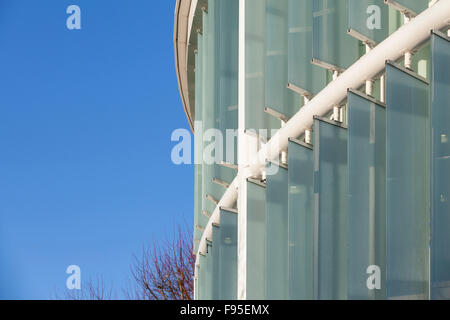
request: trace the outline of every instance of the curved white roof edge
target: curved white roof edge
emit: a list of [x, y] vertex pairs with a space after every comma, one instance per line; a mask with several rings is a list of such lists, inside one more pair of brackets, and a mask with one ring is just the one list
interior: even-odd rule
[[180, 94], [184, 110], [189, 124], [193, 131], [193, 121], [190, 105], [188, 85], [187, 63], [188, 51], [188, 42], [196, 6], [197, 6], [197, 0], [177, 0], [176, 3], [174, 25], [174, 39], [175, 61], [176, 72]]
[[[272, 160], [278, 156], [282, 150], [286, 149], [289, 138], [299, 136], [306, 130], [312, 126], [314, 116], [323, 116], [346, 97], [348, 89], [356, 89], [364, 85], [367, 79], [372, 79], [382, 72], [387, 60], [397, 61], [407, 52], [419, 46], [429, 38], [432, 30], [438, 30], [450, 25], [450, 0], [441, 0], [411, 20], [408, 24], [404, 25], [347, 69], [335, 80], [330, 83], [308, 103], [293, 116], [259, 152], [255, 153], [249, 162], [252, 164], [245, 173], [238, 173], [250, 177], [260, 175], [261, 169], [265, 164], [257, 159], [263, 159]], [[237, 189], [240, 177], [236, 177], [226, 191], [216, 207], [203, 233], [196, 257], [196, 265], [199, 266], [199, 254], [206, 254], [206, 241], [212, 239], [212, 225], [220, 223], [220, 207], [230, 207], [236, 202], [238, 194]]]

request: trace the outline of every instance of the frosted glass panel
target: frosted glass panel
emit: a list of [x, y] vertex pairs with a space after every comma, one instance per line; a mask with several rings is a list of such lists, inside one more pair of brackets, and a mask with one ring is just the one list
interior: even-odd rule
[[198, 292], [199, 288], [198, 283], [198, 275], [197, 277], [194, 281], [194, 300], [199, 300]]
[[450, 43], [445, 36], [432, 35], [431, 41], [432, 53], [431, 88], [431, 115], [432, 153], [432, 197], [431, 201], [432, 215], [431, 250], [431, 299], [450, 299], [450, 252], [449, 248], [450, 240], [450, 147], [450, 111], [449, 107], [450, 95]]
[[246, 11], [245, 15], [246, 33], [245, 47], [246, 59], [245, 67], [246, 77], [245, 83], [246, 91], [246, 128], [254, 130], [272, 128], [278, 128], [280, 125], [278, 120], [268, 115], [264, 111], [265, 105], [265, 89], [266, 55], [266, 0], [245, 0]]
[[200, 253], [199, 258], [198, 277], [198, 299], [201, 300], [205, 300], [206, 298], [206, 267], [206, 256]]
[[[355, 92], [348, 92], [348, 172], [349, 176], [348, 183], [348, 234], [349, 238], [348, 245], [348, 299], [364, 300], [369, 299], [385, 299], [386, 251], [386, 111], [384, 106], [369, 98]], [[381, 274], [381, 289], [368, 289], [367, 284], [368, 275], [367, 271], [370, 266], [379, 266]], [[370, 275], [375, 271], [370, 270]]]
[[288, 80], [288, 0], [266, 0], [266, 73], [266, 106], [271, 108], [289, 117], [293, 116], [299, 109], [301, 101], [301, 96], [295, 93], [287, 88]]
[[326, 86], [326, 71], [322, 68], [311, 64], [312, 56], [312, 30], [313, 16], [312, 11], [313, 1], [309, 0], [289, 0], [289, 19], [288, 42], [288, 82], [314, 95], [321, 91]]
[[206, 268], [205, 273], [205, 294], [204, 299], [206, 300], [210, 300], [212, 299], [213, 289], [215, 282], [213, 276], [213, 257], [212, 246], [213, 245], [208, 242], [207, 247], [207, 251], [205, 259], [205, 264]]
[[[203, 58], [202, 60], [203, 64], [202, 68], [203, 72], [202, 83], [202, 104], [203, 108], [202, 121], [204, 131], [215, 127], [216, 110], [214, 107], [214, 95], [215, 91], [214, 80], [214, 31], [213, 16], [214, 10], [213, 1], [209, 1], [211, 14], [203, 13], [203, 38], [202, 53]], [[214, 164], [209, 164], [203, 163], [203, 196], [202, 194], [203, 209], [210, 213], [212, 213], [215, 207], [212, 202], [206, 199], [207, 194], [211, 195], [218, 199], [221, 195], [220, 190], [212, 181], [216, 174]]]
[[288, 267], [289, 299], [297, 300], [304, 299], [310, 300], [314, 298], [313, 286], [314, 236], [314, 189], [313, 185], [314, 171], [314, 156], [311, 146], [297, 142], [290, 141], [288, 149], [289, 150], [288, 159], [289, 166], [288, 175], [289, 188], [288, 201], [288, 243], [289, 247], [288, 258], [289, 262]]
[[347, 299], [347, 293], [347, 174], [347, 130], [340, 126], [334, 125], [327, 121], [316, 118], [314, 122], [314, 138], [315, 176], [314, 180], [315, 198], [316, 247], [315, 254], [315, 290], [317, 299]]
[[375, 44], [383, 41], [389, 34], [389, 14], [388, 12], [389, 8], [384, 4], [384, 0], [349, 0], [349, 5], [348, 28], [352, 36], [362, 41], [368, 41]]
[[[220, 97], [218, 87], [219, 66], [216, 54], [219, 50], [218, 44], [220, 39], [218, 35], [220, 32], [220, 24], [216, 24], [216, 19], [219, 15], [219, 1], [215, 0], [208, 0], [208, 13], [203, 12], [203, 78], [202, 87], [203, 98], [202, 105], [204, 106], [202, 115], [203, 133], [210, 129], [220, 129], [220, 123], [221, 115], [220, 104], [216, 102]], [[228, 168], [224, 168], [218, 164], [209, 164], [203, 163], [203, 209], [211, 214], [214, 210], [216, 206], [214, 203], [206, 198], [207, 194], [219, 201], [225, 190], [223, 187], [213, 182], [214, 177], [230, 182], [233, 178], [234, 172]], [[208, 141], [204, 143], [204, 149], [212, 142]], [[211, 157], [216, 156], [217, 149], [210, 154]]]
[[219, 299], [224, 300], [237, 300], [237, 229], [238, 217], [236, 213], [223, 210], [221, 210], [221, 223], [220, 227], [221, 231], [220, 242], [221, 249], [220, 254], [220, 260], [221, 270], [219, 279], [220, 285], [220, 292]]
[[248, 181], [247, 186], [247, 300], [257, 300], [266, 299], [266, 188], [260, 185]]
[[221, 261], [221, 252], [222, 248], [221, 237], [221, 228], [213, 224], [212, 239], [212, 277], [213, 281], [211, 298], [214, 300], [220, 299], [220, 293], [221, 289], [220, 282], [222, 271], [223, 271]]
[[409, 11], [415, 14], [419, 14], [428, 7], [429, 0], [388, 0], [388, 2], [390, 2], [397, 6], [400, 9], [410, 9], [407, 11]]
[[[207, 224], [206, 217], [202, 217], [203, 203], [203, 171], [202, 158], [203, 142], [198, 129], [194, 134], [194, 155], [195, 165], [194, 174], [195, 178], [194, 215], [194, 226], [199, 225], [203, 227]], [[201, 34], [198, 34], [198, 45], [197, 53], [195, 56], [195, 121], [202, 121], [202, 103], [203, 99], [202, 94], [203, 60], [203, 38]], [[202, 235], [201, 231], [194, 228], [194, 239], [200, 240]], [[198, 242], [194, 241], [194, 252], [197, 252], [198, 248]]]
[[266, 206], [267, 214], [267, 298], [271, 300], [280, 299], [287, 299], [288, 293], [288, 172], [285, 168], [269, 163], [267, 172], [277, 172], [267, 176], [267, 191], [266, 196], [267, 202]]
[[313, 3], [313, 60], [327, 68], [341, 70], [348, 68], [352, 64], [359, 58], [359, 41], [347, 34], [348, 10], [348, 0], [315, 0]]
[[[238, 28], [239, 6], [239, 0], [216, 1], [216, 19], [215, 24], [220, 27], [215, 29], [217, 38], [216, 45], [216, 60], [217, 66], [216, 89], [218, 92], [216, 105], [219, 106], [218, 128], [222, 131], [224, 138], [226, 134], [226, 129], [237, 129], [238, 125]], [[225, 160], [229, 163], [236, 163], [237, 159], [237, 148], [234, 148], [234, 154], [225, 155], [225, 146], [224, 144], [224, 157], [229, 156]], [[225, 168], [221, 174], [223, 179], [228, 180], [233, 178], [233, 172]]]
[[429, 238], [429, 196], [430, 192], [429, 183], [429, 103], [428, 84], [414, 76], [411, 72], [404, 71], [391, 64], [386, 64], [387, 144], [387, 294], [389, 299], [423, 299], [428, 298], [429, 258], [428, 246]]

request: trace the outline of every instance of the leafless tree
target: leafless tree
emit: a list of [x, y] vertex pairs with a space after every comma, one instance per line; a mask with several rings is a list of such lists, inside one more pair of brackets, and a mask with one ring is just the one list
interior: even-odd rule
[[[154, 241], [150, 247], [143, 246], [141, 256], [134, 256], [134, 261], [130, 268], [131, 272], [131, 283], [129, 288], [123, 289], [123, 293], [126, 299], [133, 300], [193, 300], [195, 257], [193, 253], [192, 234], [186, 224], [185, 228], [180, 226], [176, 227], [175, 236], [170, 240], [158, 241]], [[112, 288], [108, 289], [101, 276], [82, 284], [81, 290], [67, 290], [62, 299], [71, 300], [107, 300], [114, 299]], [[57, 294], [55, 294], [56, 299], [61, 299]]]
[[72, 290], [66, 289], [62, 297], [55, 291], [54, 297], [58, 300], [109, 300], [113, 299], [113, 291], [112, 286], [106, 286], [102, 277], [99, 276], [94, 279], [91, 279], [81, 284], [81, 290]]
[[193, 252], [191, 232], [185, 227], [178, 227], [176, 231], [176, 236], [172, 240], [161, 242], [154, 242], [150, 248], [143, 247], [141, 257], [136, 257], [131, 269], [134, 285], [132, 289], [127, 291], [126, 295], [129, 299], [144, 300], [192, 300], [193, 296], [195, 257]]

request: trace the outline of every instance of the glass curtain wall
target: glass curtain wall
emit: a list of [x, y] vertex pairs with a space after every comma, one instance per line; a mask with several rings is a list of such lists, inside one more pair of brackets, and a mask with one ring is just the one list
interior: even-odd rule
[[314, 121], [314, 171], [315, 223], [315, 264], [314, 268], [315, 278], [315, 298], [321, 300], [341, 300], [347, 298], [347, 177], [347, 129], [339, 123], [322, 118], [316, 117]]
[[267, 236], [266, 198], [266, 188], [265, 184], [250, 180], [247, 184], [247, 259], [246, 263], [247, 267], [247, 300], [262, 300], [266, 299], [266, 252], [267, 244], [266, 240]]
[[289, 299], [298, 300], [310, 300], [314, 299], [313, 285], [314, 273], [313, 275], [314, 246], [314, 156], [312, 146], [291, 138], [289, 145], [288, 164], [289, 162], [288, 179], [288, 274]]
[[434, 33], [431, 38], [431, 107], [431, 164], [432, 168], [431, 177], [432, 196], [431, 201], [431, 215], [432, 219], [431, 228], [431, 299], [450, 299], [450, 253], [449, 249], [450, 237], [450, 178], [450, 111], [449, 107], [450, 95], [450, 39], [441, 33]]
[[387, 176], [387, 298], [392, 299], [428, 299], [429, 275], [429, 243], [430, 205], [430, 183], [429, 156], [430, 152], [429, 133], [429, 86], [425, 80], [412, 72], [392, 63], [387, 63], [386, 68], [386, 97], [387, 119], [387, 156], [386, 160]]
[[288, 170], [284, 167], [272, 163], [268, 163], [267, 172], [272, 172], [267, 177], [266, 197], [267, 237], [267, 253], [266, 257], [267, 265], [267, 297], [269, 300], [280, 299], [287, 299], [288, 295]]
[[[378, 299], [385, 299], [386, 249], [386, 112], [385, 105], [368, 96], [351, 90], [348, 94], [348, 237], [348, 298], [357, 300]], [[370, 275], [374, 277], [370, 282], [370, 286], [366, 285]]]

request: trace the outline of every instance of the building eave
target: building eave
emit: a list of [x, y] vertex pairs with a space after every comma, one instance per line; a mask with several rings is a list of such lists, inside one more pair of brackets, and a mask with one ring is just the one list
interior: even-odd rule
[[187, 63], [188, 42], [190, 30], [192, 24], [191, 7], [195, 1], [195, 6], [197, 1], [193, 0], [177, 0], [176, 3], [174, 25], [174, 40], [175, 60], [175, 64], [179, 90], [184, 110], [191, 130], [193, 130], [193, 114], [190, 103]]

